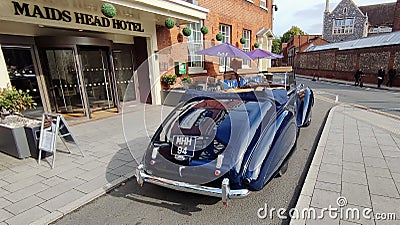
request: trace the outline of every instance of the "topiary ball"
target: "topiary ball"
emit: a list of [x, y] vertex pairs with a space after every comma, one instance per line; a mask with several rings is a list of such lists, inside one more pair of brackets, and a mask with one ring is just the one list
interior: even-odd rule
[[173, 28], [175, 24], [174, 20], [170, 18], [167, 18], [165, 21], [165, 26], [169, 29]]
[[190, 28], [186, 27], [183, 29], [183, 35], [186, 36], [190, 36], [192, 31], [191, 30]]
[[254, 48], [259, 48], [259, 43], [255, 42], [257, 43], [254, 43]]
[[219, 41], [221, 41], [223, 38], [222, 34], [220, 33], [219, 32], [216, 36], [216, 40]]
[[246, 39], [242, 37], [240, 40], [240, 42], [241, 44], [245, 44], [246, 43]]
[[208, 33], [208, 28], [206, 26], [202, 26], [201, 29], [201, 31], [204, 35]]
[[102, 11], [103, 15], [109, 18], [110, 18], [114, 17], [117, 13], [117, 11], [115, 7], [112, 4], [106, 3], [104, 4], [103, 5], [101, 9], [101, 13]]

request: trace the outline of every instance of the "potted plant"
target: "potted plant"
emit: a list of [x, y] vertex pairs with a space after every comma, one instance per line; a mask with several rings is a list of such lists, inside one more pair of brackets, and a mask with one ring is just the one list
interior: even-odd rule
[[167, 88], [170, 88], [170, 86], [175, 84], [177, 79], [177, 78], [176, 74], [166, 74], [161, 77], [161, 81], [165, 86], [166, 84]]
[[186, 75], [187, 76], [183, 76], [181, 79], [182, 84], [184, 88], [184, 89], [188, 89], [190, 84], [192, 83], [192, 78], [190, 76]]
[[31, 156], [30, 148], [29, 147], [25, 130], [25, 126], [34, 127], [40, 127], [40, 121], [26, 118], [22, 116], [21, 112], [28, 109], [35, 108], [36, 104], [33, 100], [28, 91], [17, 90], [17, 89], [13, 87], [11, 88], [5, 88], [0, 90], [0, 136], [2, 137], [0, 140], [0, 151], [1, 151], [18, 158], [23, 158]]

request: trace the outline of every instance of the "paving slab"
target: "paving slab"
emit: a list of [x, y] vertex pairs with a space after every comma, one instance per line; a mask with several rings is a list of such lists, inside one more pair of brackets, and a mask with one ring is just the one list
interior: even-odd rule
[[19, 214], [44, 202], [45, 200], [34, 195], [12, 204], [8, 206], [4, 207], [4, 209], [14, 214], [15, 215]]
[[[319, 166], [318, 170], [310, 166], [310, 168], [300, 196], [307, 196], [299, 198], [296, 207], [300, 211], [307, 207], [327, 207], [340, 197], [347, 204], [343, 210], [348, 209], [366, 210], [372, 214], [372, 219], [365, 218], [355, 219], [343, 218], [339, 220], [323, 220], [291, 221], [291, 224], [377, 224], [400, 224], [400, 138], [400, 121], [369, 111], [346, 105], [337, 105], [330, 112], [319, 142], [311, 165]], [[383, 213], [391, 213], [395, 213], [397, 220], [383, 220], [376, 217]], [[337, 131], [341, 129], [343, 133]], [[379, 121], [379, 123], [372, 122]]]

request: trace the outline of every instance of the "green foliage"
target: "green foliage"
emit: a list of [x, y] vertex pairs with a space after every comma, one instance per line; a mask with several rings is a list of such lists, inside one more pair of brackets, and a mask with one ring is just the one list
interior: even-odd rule
[[5, 88], [1, 90], [0, 91], [0, 108], [2, 113], [19, 113], [27, 109], [35, 108], [36, 104], [32, 98], [33, 97], [29, 95], [29, 91], [25, 92], [21, 90], [17, 90], [16, 88], [12, 87], [11, 89], [7, 89]]
[[285, 32], [281, 38], [281, 43], [287, 43], [287, 41], [291, 38], [296, 35], [305, 35], [305, 32], [300, 29], [300, 28], [296, 26], [292, 26], [292, 28]]
[[218, 41], [222, 41], [223, 37], [221, 33], [218, 33], [216, 36], [216, 40]]
[[161, 79], [161, 82], [164, 84], [170, 86], [168, 85], [172, 85], [176, 83], [177, 77], [175, 74], [165, 74], [167, 75], [163, 75]]
[[190, 76], [186, 75], [187, 76], [183, 76], [181, 79], [182, 82], [184, 83], [188, 83], [188, 84], [192, 83], [192, 78]]
[[202, 26], [201, 29], [201, 31], [204, 35], [208, 33], [208, 28], [206, 26]]
[[101, 13], [102, 11], [103, 15], [109, 18], [110, 18], [114, 17], [117, 13], [117, 11], [115, 7], [112, 4], [106, 3], [104, 4], [103, 5], [101, 9]]
[[240, 42], [241, 44], [245, 44], [246, 43], [246, 39], [242, 37], [240, 40]]
[[165, 25], [168, 29], [172, 29], [174, 27], [175, 23], [173, 19], [169, 18], [168, 17], [165, 21]]
[[259, 48], [259, 43], [257, 42], [255, 43], [254, 44], [254, 48]]
[[274, 39], [273, 38], [272, 47], [272, 51], [273, 53], [280, 54], [281, 52], [281, 40], [278, 38]]
[[183, 32], [183, 35], [186, 36], [190, 36], [192, 31], [191, 30], [189, 27], [185, 27], [182, 32]]

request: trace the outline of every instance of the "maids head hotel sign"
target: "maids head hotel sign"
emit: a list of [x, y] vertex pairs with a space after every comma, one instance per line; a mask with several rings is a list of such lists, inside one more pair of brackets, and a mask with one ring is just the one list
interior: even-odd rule
[[22, 16], [57, 21], [62, 21], [68, 23], [73, 23], [92, 26], [108, 28], [109, 27], [120, 30], [126, 30], [140, 32], [144, 32], [140, 23], [135, 23], [130, 21], [114, 19], [110, 19], [106, 17], [93, 16], [93, 15], [77, 12], [71, 12], [67, 10], [60, 10], [55, 8], [47, 7], [41, 7], [37, 5], [33, 5], [26, 3], [21, 4], [18, 2], [12, 1], [14, 10], [14, 15], [18, 16]]

